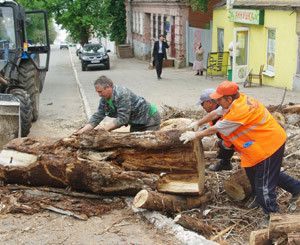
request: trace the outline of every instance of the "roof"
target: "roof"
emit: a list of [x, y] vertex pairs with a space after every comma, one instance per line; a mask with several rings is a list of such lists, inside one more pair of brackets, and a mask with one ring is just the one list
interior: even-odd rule
[[245, 8], [268, 9], [274, 9], [291, 10], [300, 9], [300, 1], [285, 1], [273, 0], [265, 1], [259, 0], [261, 1], [255, 0], [237, 0], [233, 2], [233, 7], [238, 8]]

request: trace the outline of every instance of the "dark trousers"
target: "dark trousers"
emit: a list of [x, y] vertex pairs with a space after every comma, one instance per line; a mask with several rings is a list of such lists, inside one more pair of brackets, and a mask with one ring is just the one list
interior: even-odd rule
[[282, 162], [285, 144], [283, 144], [273, 155], [252, 167], [245, 168], [248, 178], [252, 187], [252, 193], [257, 196], [257, 200], [266, 214], [270, 214], [272, 212], [278, 212], [279, 208], [276, 199], [277, 196], [275, 190], [276, 186], [278, 186], [294, 195], [300, 192], [300, 181], [299, 181], [280, 171], [281, 166]]
[[[233, 150], [235, 149], [231, 149], [225, 148], [223, 144], [222, 145], [223, 140], [219, 140], [217, 144], [218, 144], [219, 150], [217, 157], [218, 158], [223, 160], [230, 160], [232, 157], [235, 151]], [[227, 162], [230, 163], [229, 161]]]
[[157, 75], [157, 77], [160, 77], [162, 72], [163, 60], [163, 55], [162, 53], [158, 53], [158, 54], [155, 58], [155, 64]]
[[136, 132], [145, 131], [149, 130], [156, 131], [160, 129], [160, 123], [161, 121], [160, 114], [157, 110], [151, 117], [148, 123], [146, 124], [135, 124], [131, 125], [130, 130], [130, 132]]

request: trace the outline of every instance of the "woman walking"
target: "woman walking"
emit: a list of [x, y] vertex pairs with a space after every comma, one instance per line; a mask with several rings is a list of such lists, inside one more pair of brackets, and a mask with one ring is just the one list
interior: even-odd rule
[[202, 76], [203, 74], [203, 56], [204, 50], [200, 42], [197, 42], [197, 45], [195, 53], [195, 59], [193, 65], [193, 70], [195, 70], [198, 72], [194, 75], [198, 75]]

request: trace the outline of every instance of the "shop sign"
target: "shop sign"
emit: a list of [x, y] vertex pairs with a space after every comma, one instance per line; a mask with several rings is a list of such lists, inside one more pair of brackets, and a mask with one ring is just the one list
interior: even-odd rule
[[206, 76], [223, 76], [227, 75], [228, 61], [229, 53], [228, 51], [226, 52], [209, 52], [208, 54], [207, 65], [207, 69]]
[[230, 21], [240, 23], [258, 25], [264, 25], [264, 10], [259, 10], [241, 9], [230, 9], [229, 13], [229, 17]]

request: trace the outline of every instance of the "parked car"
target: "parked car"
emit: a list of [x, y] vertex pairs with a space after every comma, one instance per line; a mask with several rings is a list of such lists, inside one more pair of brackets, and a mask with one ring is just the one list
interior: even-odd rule
[[65, 49], [63, 48], [67, 49], [69, 48], [69, 47], [67, 42], [61, 42], [60, 45], [60, 49]]
[[86, 71], [88, 68], [95, 67], [105, 67], [105, 69], [110, 69], [110, 61], [109, 57], [107, 53], [111, 51], [106, 49], [102, 44], [85, 44], [82, 50], [81, 57], [82, 71]]

